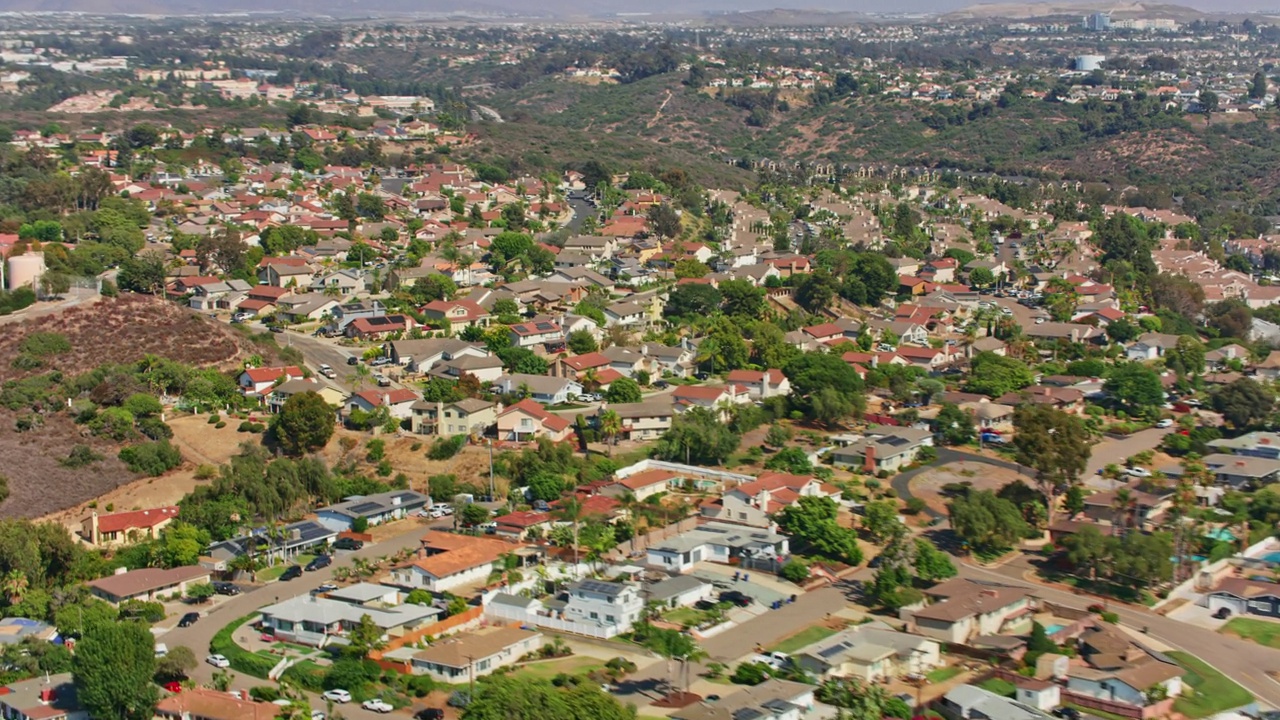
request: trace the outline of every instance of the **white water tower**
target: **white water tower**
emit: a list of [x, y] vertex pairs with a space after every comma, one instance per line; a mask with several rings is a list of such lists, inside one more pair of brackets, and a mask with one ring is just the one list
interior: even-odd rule
[[35, 251], [10, 257], [8, 261], [8, 289], [14, 290], [28, 285], [36, 290], [40, 279], [46, 269], [43, 252]]

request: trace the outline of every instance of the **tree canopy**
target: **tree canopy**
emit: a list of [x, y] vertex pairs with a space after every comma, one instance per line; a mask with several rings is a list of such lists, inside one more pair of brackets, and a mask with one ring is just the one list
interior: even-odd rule
[[295, 394], [286, 401], [274, 419], [273, 426], [274, 436], [286, 453], [293, 455], [300, 455], [323, 448], [329, 441], [334, 433], [335, 423], [335, 412], [317, 392], [309, 391]]
[[147, 627], [140, 623], [126, 621], [93, 625], [87, 628], [76, 648], [72, 668], [78, 699], [93, 717], [108, 720], [151, 720], [158, 698], [158, 688], [153, 681], [156, 669], [155, 640]]

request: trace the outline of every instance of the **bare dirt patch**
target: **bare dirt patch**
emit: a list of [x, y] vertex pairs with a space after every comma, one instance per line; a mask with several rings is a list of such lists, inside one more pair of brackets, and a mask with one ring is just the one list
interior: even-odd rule
[[[41, 519], [64, 524], [73, 532], [78, 530], [80, 521], [91, 512], [90, 502], [95, 502], [99, 512], [106, 512], [109, 504], [117, 512], [174, 505], [201, 483], [195, 476], [198, 467], [203, 464], [218, 466], [226, 462], [237, 453], [241, 442], [261, 443], [261, 435], [236, 432], [237, 421], [220, 430], [207, 422], [208, 416], [187, 416], [172, 418], [167, 422], [174, 432], [172, 443], [183, 453], [184, 465], [162, 477], [137, 479], [113, 457], [116, 450], [108, 445], [103, 454], [111, 453], [111, 460], [118, 468], [125, 480], [101, 494], [80, 500], [72, 507], [47, 514]], [[92, 475], [106, 468], [105, 462], [103, 468], [89, 468], [87, 474]], [[5, 508], [0, 505], [0, 515]]]
[[946, 505], [949, 499], [943, 494], [943, 487], [952, 483], [968, 483], [976, 491], [987, 490], [996, 491], [1008, 483], [1023, 477], [1014, 470], [978, 462], [960, 461], [939, 466], [912, 478], [909, 485], [912, 496], [923, 499], [931, 508], [940, 513], [946, 513]]

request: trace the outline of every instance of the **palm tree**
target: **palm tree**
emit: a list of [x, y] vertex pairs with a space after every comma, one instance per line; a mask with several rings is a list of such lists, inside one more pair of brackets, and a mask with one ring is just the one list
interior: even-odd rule
[[15, 605], [20, 602], [29, 586], [29, 582], [24, 572], [17, 569], [12, 569], [3, 577], [3, 591], [8, 598], [10, 605]]
[[369, 367], [365, 363], [360, 363], [354, 366], [352, 381], [353, 389], [358, 392], [360, 388], [372, 381], [372, 374]]
[[601, 435], [606, 440], [608, 457], [612, 458], [612, 451], [618, 436], [622, 430], [622, 421], [616, 412], [612, 410], [607, 410], [600, 414], [599, 420]]
[[572, 524], [572, 534], [573, 542], [575, 575], [578, 571], [579, 555], [579, 536], [580, 524], [584, 516], [584, 508], [582, 500], [576, 496], [570, 496], [561, 500], [559, 506], [554, 513], [557, 519]]
[[1121, 487], [1116, 493], [1111, 507], [1116, 514], [1114, 524], [1122, 529], [1122, 535], [1126, 534], [1131, 523], [1135, 518], [1137, 507], [1137, 499], [1128, 487]]

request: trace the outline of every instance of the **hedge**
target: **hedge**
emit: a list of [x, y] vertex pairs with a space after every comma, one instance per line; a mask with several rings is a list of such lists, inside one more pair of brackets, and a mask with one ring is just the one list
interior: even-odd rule
[[235, 630], [257, 617], [258, 612], [242, 617], [218, 631], [210, 641], [210, 651], [214, 654], [220, 654], [228, 659], [233, 670], [262, 679], [268, 679], [269, 673], [280, 660], [265, 657], [249, 652], [234, 642], [233, 635]]

